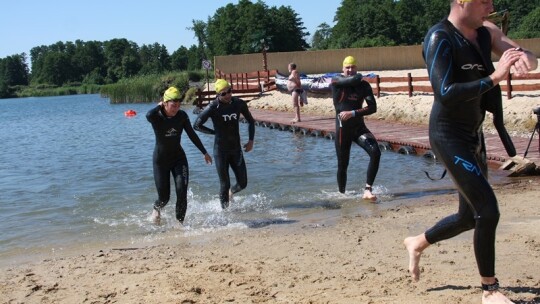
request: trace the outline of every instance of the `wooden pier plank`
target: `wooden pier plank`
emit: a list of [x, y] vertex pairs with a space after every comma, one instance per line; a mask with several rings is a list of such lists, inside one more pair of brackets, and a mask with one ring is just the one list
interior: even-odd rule
[[[428, 131], [428, 126], [424, 125], [412, 125], [395, 122], [378, 120], [373, 120], [366, 117], [366, 124], [378, 140], [390, 143], [393, 149], [397, 150], [401, 145], [407, 145], [422, 151], [430, 149]], [[334, 116], [329, 116], [302, 114], [302, 122], [292, 123], [293, 113], [256, 109], [250, 109], [255, 119], [260, 123], [267, 123], [299, 128], [308, 132], [317, 131], [322, 135], [335, 132], [335, 123]], [[505, 149], [497, 134], [485, 133], [485, 137], [488, 157], [491, 166], [499, 166], [509, 159]], [[540, 164], [540, 154], [539, 150], [540, 134], [535, 132], [528, 151], [527, 158], [537, 164]], [[516, 148], [518, 155], [523, 156], [530, 139], [530, 135], [527, 137], [513, 136], [512, 139]]]

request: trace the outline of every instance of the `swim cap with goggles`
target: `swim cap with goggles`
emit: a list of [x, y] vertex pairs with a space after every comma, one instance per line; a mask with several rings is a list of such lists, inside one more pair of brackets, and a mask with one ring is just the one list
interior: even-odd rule
[[164, 102], [173, 101], [179, 101], [181, 98], [181, 94], [179, 90], [175, 87], [169, 87], [165, 92], [163, 96], [163, 100]]
[[353, 65], [356, 66], [356, 59], [352, 56], [348, 56], [344, 59], [343, 64], [344, 68], [345, 66], [349, 66]]
[[230, 85], [226, 80], [222, 79], [217, 79], [215, 82], [215, 90], [218, 94], [219, 93], [225, 89], [229, 88], [230, 86]]

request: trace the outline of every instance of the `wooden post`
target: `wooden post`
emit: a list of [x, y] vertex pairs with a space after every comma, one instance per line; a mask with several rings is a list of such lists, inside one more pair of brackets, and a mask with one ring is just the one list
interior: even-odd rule
[[407, 73], [408, 83], [408, 94], [409, 98], [412, 97], [413, 89], [412, 82], [412, 78], [411, 73]]
[[202, 92], [200, 88], [198, 88], [196, 93], [197, 97], [197, 106], [200, 108], [202, 108]]
[[377, 98], [380, 98], [380, 76], [378, 75], [376, 75], [376, 82], [377, 94]]

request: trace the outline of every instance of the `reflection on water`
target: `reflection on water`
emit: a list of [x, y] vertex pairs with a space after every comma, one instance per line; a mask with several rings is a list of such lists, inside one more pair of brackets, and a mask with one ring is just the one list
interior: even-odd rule
[[[222, 229], [259, 228], [271, 225], [294, 225], [304, 219], [322, 219], [345, 214], [368, 213], [394, 205], [401, 199], [452, 191], [452, 184], [448, 177], [438, 182], [425, 178], [424, 170], [435, 176], [444, 170], [431, 160], [420, 157], [389, 152], [384, 153], [373, 191], [381, 198], [377, 205], [361, 201], [368, 159], [366, 153], [358, 147], [352, 148], [347, 191], [344, 195], [337, 191], [335, 150], [333, 140], [257, 126], [254, 150], [245, 154], [248, 170], [248, 188], [236, 194], [229, 210], [221, 210], [218, 196], [219, 184], [214, 165], [205, 165], [203, 157], [184, 134], [182, 142], [189, 161], [190, 179], [186, 225], [183, 230], [175, 230], [174, 202], [165, 207], [162, 226], [151, 225], [149, 218], [156, 195], [152, 172], [153, 132], [145, 117], [146, 112], [155, 105], [147, 104], [111, 105], [108, 100], [95, 95], [13, 99], [0, 100], [0, 139], [2, 143], [0, 157], [0, 256], [3, 261], [18, 256], [42, 252], [49, 253], [98, 244], [126, 244], [149, 243], [169, 237], [203, 234]], [[212, 152], [213, 137], [206, 134], [199, 134], [206, 148]], [[128, 118], [123, 115], [127, 109], [134, 109], [138, 114]], [[247, 139], [247, 125], [241, 124], [242, 139]], [[29, 103], [33, 104], [21, 112], [20, 105]], [[194, 119], [191, 107], [185, 111]]]

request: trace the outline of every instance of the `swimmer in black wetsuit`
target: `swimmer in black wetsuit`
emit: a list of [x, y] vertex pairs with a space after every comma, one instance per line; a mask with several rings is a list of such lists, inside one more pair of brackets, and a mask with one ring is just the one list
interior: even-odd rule
[[[378, 200], [372, 192], [372, 188], [379, 166], [381, 154], [377, 141], [364, 122], [364, 116], [375, 113], [377, 109], [376, 102], [370, 84], [366, 81], [362, 80], [362, 75], [357, 73], [356, 60], [351, 56], [347, 56], [343, 63], [343, 74], [332, 79], [332, 89], [333, 101], [336, 112], [336, 132], [335, 145], [338, 162], [337, 178], [338, 188], [341, 193], [345, 192], [347, 180], [347, 170], [349, 163], [351, 146], [353, 142], [357, 144], [365, 150], [371, 158], [368, 166], [366, 184], [364, 190], [363, 199], [374, 201]], [[362, 106], [365, 99], [367, 106]]]
[[[215, 83], [215, 89], [218, 95], [199, 115], [194, 124], [194, 129], [208, 134], [215, 134], [214, 147], [214, 157], [216, 167], [220, 181], [220, 201], [223, 209], [227, 208], [232, 195], [240, 191], [246, 187], [248, 182], [246, 165], [243, 156], [239, 128], [240, 113], [246, 119], [249, 125], [248, 130], [249, 141], [243, 146], [246, 152], [253, 150], [253, 143], [255, 131], [255, 121], [250, 112], [246, 102], [241, 99], [232, 96], [231, 85], [226, 81], [222, 79], [218, 79]], [[231, 188], [229, 173], [229, 167], [233, 170], [237, 183]], [[211, 117], [214, 126], [213, 130], [203, 125]]]
[[207, 152], [199, 138], [193, 129], [187, 114], [184, 111], [180, 110], [181, 94], [175, 87], [171, 87], [165, 91], [161, 102], [147, 113], [146, 118], [152, 125], [155, 134], [156, 142], [153, 154], [153, 169], [155, 182], [158, 194], [158, 200], [155, 201], [152, 217], [154, 221], [159, 224], [161, 216], [161, 210], [168, 202], [170, 198], [170, 173], [173, 176], [175, 185], [177, 199], [176, 204], [176, 218], [182, 225], [185, 218], [187, 207], [187, 193], [189, 178], [189, 173], [188, 162], [184, 151], [181, 145], [181, 136], [184, 129], [190, 139], [201, 152], [204, 156], [205, 161], [211, 165], [212, 159]]
[[[482, 303], [513, 303], [498, 290], [498, 282], [495, 276], [495, 233], [499, 218], [498, 202], [487, 178], [487, 166], [484, 140], [481, 128], [486, 108], [482, 104], [487, 92], [504, 79], [511, 68], [517, 74], [523, 74], [537, 68], [537, 59], [530, 53], [523, 50], [514, 42], [508, 38], [493, 24], [487, 21], [487, 17], [493, 10], [492, 0], [452, 0], [449, 17], [431, 28], [425, 37], [423, 53], [434, 94], [434, 101], [431, 113], [429, 127], [430, 144], [437, 157], [444, 165], [450, 174], [459, 192], [459, 205], [458, 212], [443, 219], [424, 233], [404, 239], [404, 244], [409, 254], [409, 270], [414, 281], [418, 281], [420, 272], [419, 263], [421, 254], [430, 245], [450, 238], [470, 229], [474, 229], [474, 250], [483, 288]], [[501, 56], [497, 68], [489, 71], [491, 51]]]

